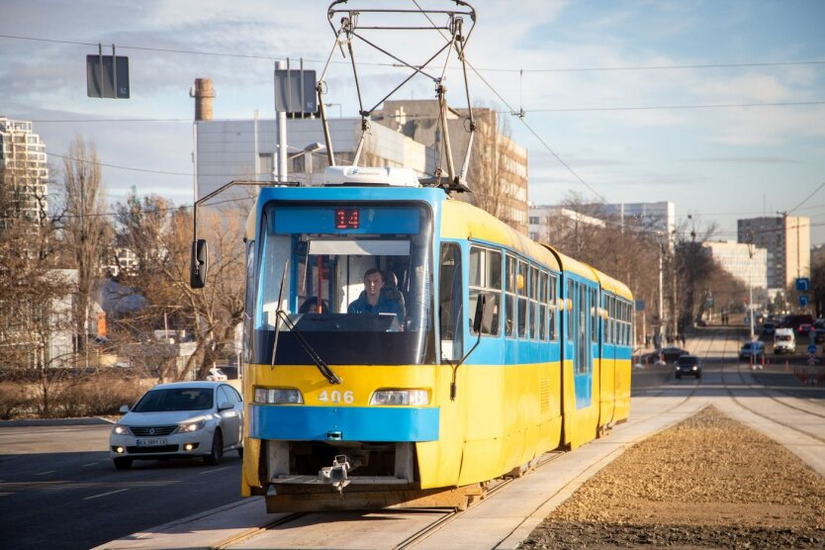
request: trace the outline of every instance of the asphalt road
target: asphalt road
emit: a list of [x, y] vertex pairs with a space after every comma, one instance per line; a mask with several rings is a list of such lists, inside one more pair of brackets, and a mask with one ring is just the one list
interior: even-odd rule
[[241, 461], [235, 452], [229, 453], [219, 466], [204, 466], [200, 460], [160, 462], [156, 461], [136, 461], [132, 471], [116, 471], [107, 453], [110, 425], [72, 425], [42, 426], [0, 426], [0, 547], [19, 550], [37, 548], [86, 549], [161, 524], [238, 501], [241, 470]]

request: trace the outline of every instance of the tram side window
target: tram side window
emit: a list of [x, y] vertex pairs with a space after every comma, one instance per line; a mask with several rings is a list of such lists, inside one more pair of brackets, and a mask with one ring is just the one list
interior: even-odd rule
[[579, 283], [578, 288], [578, 304], [576, 309], [578, 314], [578, 328], [579, 330], [577, 344], [578, 342], [579, 352], [578, 356], [579, 360], [578, 365], [580, 374], [589, 372], [589, 367], [590, 355], [587, 348], [588, 344], [586, 331], [588, 326], [586, 298], [587, 294], [585, 285]]
[[539, 275], [539, 320], [539, 339], [545, 342], [548, 338], [548, 273], [543, 271]]
[[529, 290], [530, 306], [530, 335], [534, 340], [539, 337], [538, 314], [538, 294], [539, 288], [538, 268], [534, 266], [530, 266], [530, 286]]
[[557, 291], [558, 279], [557, 275], [550, 275], [548, 285], [548, 299], [549, 303], [548, 312], [548, 336], [551, 341], [555, 341], [557, 337], [557, 325], [559, 300]]
[[[470, 296], [469, 311], [474, 313], [479, 293], [483, 293], [493, 300], [494, 306], [494, 313], [492, 326], [490, 331], [482, 334], [499, 335], [501, 322], [500, 318], [502, 285], [501, 269], [502, 265], [502, 256], [501, 252], [475, 246], [470, 249], [469, 292]], [[471, 333], [476, 334], [471, 328]]]
[[460, 359], [463, 355], [462, 304], [463, 295], [462, 284], [461, 249], [457, 243], [442, 243], [440, 257], [439, 306], [439, 311], [441, 342], [441, 354], [443, 359], [452, 360]]
[[599, 313], [598, 308], [597, 293], [596, 289], [590, 289], [590, 300], [591, 322], [591, 341], [595, 344], [598, 340], [598, 327]]
[[243, 347], [243, 355], [244, 361], [249, 362], [252, 360], [251, 353], [251, 340], [253, 332], [252, 318], [255, 301], [255, 276], [256, 272], [255, 253], [256, 248], [254, 239], [246, 242], [246, 274], [245, 305], [243, 319], [244, 342]]
[[518, 297], [518, 335], [522, 338], [529, 338], [528, 321], [528, 288], [529, 266], [523, 261], [518, 261], [517, 291]]
[[[564, 303], [564, 308], [567, 312], [567, 320], [568, 320], [566, 329], [568, 342], [573, 342], [574, 338], [572, 323], [573, 317], [574, 319], [573, 311], [567, 307], [567, 302]], [[571, 304], [575, 295], [575, 288], [573, 280], [568, 280], [567, 289], [567, 299]]]
[[506, 305], [505, 303], [506, 327], [505, 332], [507, 336], [514, 337], [516, 333], [516, 291], [517, 269], [517, 262], [515, 258], [508, 254], [506, 257], [506, 282], [505, 295]]
[[622, 335], [621, 344], [627, 347], [628, 343], [628, 330], [629, 326], [627, 322], [628, 321], [627, 310], [627, 305], [625, 302], [621, 302], [621, 309], [622, 331]]

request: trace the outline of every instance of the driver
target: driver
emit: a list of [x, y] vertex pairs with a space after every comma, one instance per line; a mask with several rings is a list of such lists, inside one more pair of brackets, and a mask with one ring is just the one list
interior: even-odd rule
[[365, 290], [361, 294], [358, 299], [349, 304], [347, 312], [351, 314], [372, 313], [390, 313], [394, 314], [398, 317], [399, 323], [403, 321], [404, 314], [403, 307], [398, 300], [391, 299], [386, 295], [382, 295], [381, 291], [384, 286], [384, 277], [381, 271], [375, 268], [370, 268], [365, 272], [364, 279]]

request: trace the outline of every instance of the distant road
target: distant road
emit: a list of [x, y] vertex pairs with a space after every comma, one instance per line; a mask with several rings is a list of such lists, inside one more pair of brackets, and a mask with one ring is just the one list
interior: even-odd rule
[[231, 451], [218, 467], [206, 467], [200, 460], [163, 462], [138, 460], [131, 471], [116, 471], [106, 452], [111, 425], [63, 425], [59, 426], [0, 426], [0, 519], [1, 547], [18, 550], [41, 548], [86, 549], [161, 524], [240, 500], [241, 460]]

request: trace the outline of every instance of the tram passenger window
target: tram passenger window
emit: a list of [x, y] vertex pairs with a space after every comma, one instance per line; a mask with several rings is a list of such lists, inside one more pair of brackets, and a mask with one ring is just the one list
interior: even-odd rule
[[[574, 338], [573, 327], [572, 329], [573, 312], [567, 308], [567, 304], [565, 302], [564, 308], [567, 313], [566, 320], [567, 318], [566, 326], [567, 338], [568, 342], [573, 342]], [[567, 300], [572, 301], [575, 295], [574, 289], [575, 291], [574, 283], [572, 280], [568, 280], [567, 289]]]
[[548, 275], [546, 272], [542, 271], [539, 276], [539, 298], [540, 306], [539, 319], [539, 338], [543, 341], [547, 340], [548, 332], [547, 333], [548, 321], [547, 317], [548, 313]]
[[548, 311], [548, 336], [551, 341], [555, 341], [557, 336], [557, 326], [559, 298], [557, 290], [558, 278], [554, 275], [549, 276], [548, 289], [549, 304]]
[[516, 326], [515, 322], [516, 316], [516, 298], [517, 260], [512, 256], [507, 254], [505, 301], [506, 299], [505, 308], [506, 324], [505, 332], [507, 336], [514, 337], [516, 333]]
[[530, 334], [533, 340], [539, 338], [538, 307], [538, 268], [534, 266], [530, 266], [530, 287], [529, 291], [530, 303]]
[[523, 261], [518, 261], [517, 289], [518, 297], [518, 335], [522, 338], [529, 338], [528, 319], [528, 288], [529, 266]]
[[588, 353], [587, 330], [588, 325], [586, 305], [586, 298], [587, 294], [586, 287], [582, 284], [578, 285], [579, 290], [575, 310], [578, 314], [578, 329], [579, 329], [577, 342], [579, 349], [578, 357], [579, 373], [586, 373], [590, 371], [590, 353]]
[[598, 309], [597, 293], [596, 289], [590, 289], [590, 300], [591, 322], [591, 341], [595, 343], [598, 341], [598, 327], [599, 313]]
[[[502, 282], [501, 275], [501, 260], [502, 256], [500, 252], [473, 246], [470, 251], [469, 288], [469, 311], [474, 313], [479, 293], [483, 293], [493, 300], [494, 308], [493, 323], [490, 331], [483, 334], [500, 335], [500, 314]], [[471, 325], [471, 333], [475, 333]]]

